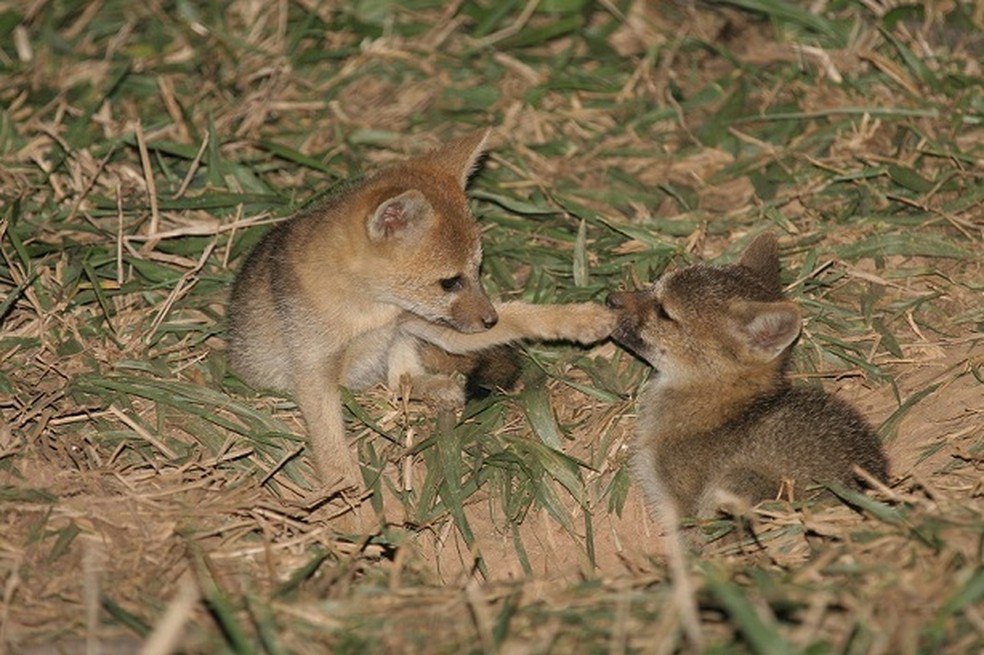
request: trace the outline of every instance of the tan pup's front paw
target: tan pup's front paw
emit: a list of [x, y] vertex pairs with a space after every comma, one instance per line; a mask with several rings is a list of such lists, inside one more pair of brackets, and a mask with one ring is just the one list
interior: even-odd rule
[[336, 458], [328, 458], [315, 452], [315, 458], [316, 469], [322, 483], [338, 489], [362, 489], [364, 483], [359, 464], [354, 457], [347, 453]]
[[604, 305], [597, 303], [579, 303], [570, 306], [569, 324], [564, 329], [569, 331], [568, 338], [582, 344], [589, 345], [610, 337], [616, 326], [617, 317], [616, 313]]
[[331, 472], [329, 479], [338, 481], [338, 487], [347, 490], [360, 490], [365, 486], [361, 472], [357, 464], [354, 468], [345, 467], [344, 469]]

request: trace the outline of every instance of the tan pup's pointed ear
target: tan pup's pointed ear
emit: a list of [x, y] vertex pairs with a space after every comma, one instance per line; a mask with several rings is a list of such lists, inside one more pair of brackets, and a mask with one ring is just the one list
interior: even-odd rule
[[751, 359], [765, 363], [774, 360], [784, 352], [798, 337], [801, 329], [801, 314], [798, 306], [791, 301], [764, 302], [738, 301], [730, 309], [731, 319], [730, 331]]
[[777, 239], [773, 232], [763, 232], [756, 237], [746, 248], [741, 257], [738, 264], [750, 270], [757, 276], [767, 289], [776, 293], [781, 293], [782, 289], [780, 275], [780, 264]]
[[370, 240], [376, 242], [393, 239], [404, 239], [419, 236], [433, 216], [433, 210], [430, 204], [421, 192], [416, 190], [409, 190], [382, 202], [367, 219], [366, 228]]
[[446, 172], [459, 181], [462, 188], [466, 187], [469, 178], [476, 168], [487, 147], [487, 143], [492, 131], [490, 127], [483, 130], [476, 130], [429, 153], [425, 157], [434, 166]]

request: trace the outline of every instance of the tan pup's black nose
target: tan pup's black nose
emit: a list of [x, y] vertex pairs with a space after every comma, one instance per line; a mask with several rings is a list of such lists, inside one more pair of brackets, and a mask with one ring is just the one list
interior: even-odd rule
[[495, 326], [498, 322], [498, 316], [494, 309], [482, 317], [482, 322], [485, 328], [489, 329]]

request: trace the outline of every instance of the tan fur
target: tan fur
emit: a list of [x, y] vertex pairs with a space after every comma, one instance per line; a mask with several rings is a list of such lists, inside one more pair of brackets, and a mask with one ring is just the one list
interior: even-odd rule
[[797, 492], [817, 482], [856, 483], [852, 467], [857, 464], [881, 480], [887, 478], [887, 463], [877, 437], [854, 409], [819, 389], [791, 387], [785, 373], [791, 347], [800, 332], [800, 312], [796, 304], [783, 298], [779, 278], [779, 259], [775, 237], [767, 232], [753, 241], [736, 264], [717, 267], [696, 264], [668, 274], [646, 290], [610, 294], [608, 304], [620, 314], [613, 337], [655, 368], [640, 398], [639, 423], [633, 457], [634, 474], [651, 512], [659, 517], [670, 503], [682, 516], [710, 517], [728, 499], [755, 502], [776, 497], [784, 483], [792, 482]]
[[488, 132], [468, 136], [435, 151], [391, 167], [349, 186], [326, 204], [288, 220], [271, 230], [252, 253], [234, 283], [229, 309], [229, 357], [234, 367], [251, 385], [292, 392], [304, 416], [314, 457], [321, 472], [356, 484], [361, 480], [358, 465], [346, 443], [338, 385], [359, 388], [386, 381], [393, 389], [409, 378], [414, 393], [447, 404], [463, 403], [462, 387], [447, 376], [427, 374], [421, 361], [420, 340], [434, 343], [446, 350], [465, 354], [520, 339], [561, 339], [587, 343], [607, 338], [614, 324], [613, 314], [600, 304], [581, 304], [544, 307], [512, 303], [496, 306], [488, 298], [479, 279], [481, 248], [479, 228], [469, 211], [464, 186], [484, 148]]

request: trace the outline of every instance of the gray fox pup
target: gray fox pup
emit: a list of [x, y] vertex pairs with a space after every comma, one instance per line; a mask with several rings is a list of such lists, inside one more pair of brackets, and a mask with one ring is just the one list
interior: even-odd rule
[[423, 363], [427, 344], [451, 354], [473, 353], [520, 339], [567, 340], [588, 344], [608, 337], [614, 325], [614, 315], [603, 304], [532, 305], [516, 302], [492, 304], [478, 277], [482, 256], [479, 226], [470, 213], [464, 186], [485, 149], [487, 131], [466, 136], [434, 151], [384, 169], [346, 187], [326, 203], [273, 227], [251, 254], [234, 282], [228, 313], [228, 346], [231, 365], [253, 386], [291, 392], [306, 422], [311, 451], [320, 474], [358, 485], [362, 479], [357, 461], [346, 442], [339, 385], [360, 389], [384, 381], [394, 390], [409, 381], [413, 394], [453, 406], [465, 400], [461, 385], [450, 377], [427, 372]]
[[797, 304], [782, 297], [777, 241], [772, 233], [764, 233], [752, 241], [737, 263], [723, 266], [693, 265], [667, 274], [644, 291], [610, 293], [606, 303], [620, 315], [612, 338], [653, 366], [653, 373], [639, 399], [639, 419], [631, 466], [649, 511], [657, 518], [668, 516], [712, 517], [719, 509], [773, 498], [790, 485], [799, 490], [816, 482], [838, 482], [857, 487], [854, 464], [881, 480], [887, 479], [887, 461], [877, 436], [854, 408], [820, 389], [791, 386], [786, 374], [791, 348], [801, 332], [801, 315]]

